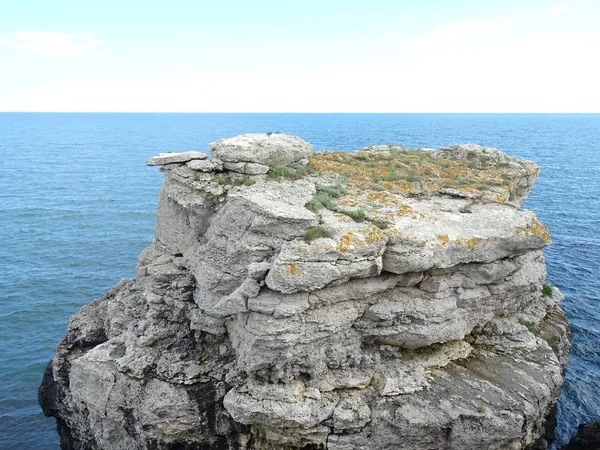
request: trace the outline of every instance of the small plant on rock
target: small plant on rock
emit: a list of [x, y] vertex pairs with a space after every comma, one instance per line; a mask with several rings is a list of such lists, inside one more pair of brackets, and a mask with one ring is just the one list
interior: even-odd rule
[[459, 209], [459, 212], [462, 213], [472, 213], [472, 208], [473, 204], [474, 203], [470, 202], [468, 203], [467, 203]]
[[304, 233], [303, 238], [305, 242], [310, 243], [315, 240], [319, 238], [331, 238], [331, 234], [327, 230], [319, 226], [315, 226], [310, 228]]
[[406, 181], [411, 182], [420, 182], [421, 180], [421, 178], [417, 175], [414, 173], [408, 173], [404, 178]]
[[306, 208], [315, 213], [322, 208], [325, 208], [333, 211], [338, 207], [331, 199], [336, 198], [346, 194], [348, 192], [339, 184], [334, 185], [336, 186], [331, 186], [318, 189], [311, 200], [305, 205]]
[[297, 169], [291, 167], [283, 166], [271, 166], [267, 172], [267, 176], [272, 179], [277, 180], [284, 178], [286, 179], [297, 180], [310, 175], [314, 175], [318, 173], [316, 169], [309, 164], [308, 163], [305, 167]]
[[240, 184], [246, 186], [250, 186], [255, 184], [256, 182], [255, 180], [248, 176], [244, 176], [241, 181]]
[[385, 220], [370, 220], [371, 223], [379, 228], [383, 230], [388, 228], [390, 223], [389, 221]]
[[294, 168], [283, 166], [271, 166], [267, 173], [268, 177], [274, 179], [285, 178], [289, 178], [294, 175], [296, 171]]
[[317, 191], [321, 193], [325, 193], [328, 195], [332, 198], [336, 198], [346, 194], [348, 192], [340, 185], [337, 185], [328, 187], [321, 188]]
[[389, 164], [388, 169], [388, 174], [383, 176], [376, 176], [372, 178], [374, 182], [383, 181], [396, 181], [400, 178], [399, 177], [396, 172], [395, 167]]
[[314, 198], [305, 204], [305, 207], [309, 210], [314, 213], [317, 213], [323, 206], [319, 201]]
[[358, 210], [340, 210], [336, 211], [347, 216], [351, 218], [356, 222], [361, 222], [365, 221], [366, 217], [366, 214], [364, 210], [360, 209]]
[[544, 284], [542, 290], [542, 295], [545, 296], [551, 296], [553, 291], [553, 289], [551, 285], [549, 284]]

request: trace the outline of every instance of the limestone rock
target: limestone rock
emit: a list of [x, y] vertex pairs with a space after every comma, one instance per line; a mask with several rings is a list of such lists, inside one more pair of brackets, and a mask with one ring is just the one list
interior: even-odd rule
[[364, 223], [356, 223], [346, 216], [339, 214], [335, 215], [331, 214], [327, 218], [321, 217], [325, 228], [331, 231], [332, 238], [319, 239], [311, 243], [307, 243], [303, 240], [299, 239], [286, 243], [282, 248], [266, 278], [266, 283], [269, 288], [288, 294], [299, 291], [312, 291], [323, 287], [334, 281], [343, 281], [353, 278], [365, 278], [378, 275], [382, 269], [382, 256], [387, 238], [377, 227], [368, 222]]
[[185, 163], [189, 161], [198, 160], [206, 160], [208, 157], [208, 155], [204, 153], [193, 151], [178, 153], [161, 153], [153, 157], [146, 161], [146, 165], [152, 166], [174, 164], [181, 163]]
[[219, 140], [210, 144], [210, 149], [213, 157], [223, 161], [226, 166], [238, 168], [229, 170], [242, 171], [241, 167], [233, 164], [244, 164], [243, 173], [248, 173], [248, 164], [254, 172], [263, 173], [257, 166], [279, 166], [302, 167], [307, 164], [307, 159], [312, 150], [312, 145], [297, 137], [278, 133], [276, 134], [247, 134], [231, 138]]
[[249, 162], [224, 162], [223, 165], [224, 168], [231, 171], [245, 174], [254, 175], [266, 174], [269, 169], [268, 165]]
[[549, 233], [545, 227], [539, 223], [532, 213], [497, 204], [474, 205], [468, 214], [457, 213], [466, 203], [460, 200], [440, 198], [429, 200], [413, 201], [408, 199], [405, 203], [411, 207], [413, 214], [397, 216], [394, 221], [395, 228], [403, 231], [397, 236], [392, 236], [383, 258], [384, 269], [396, 273], [412, 272], [432, 268], [443, 268], [471, 262], [490, 262], [517, 255], [524, 252], [541, 249], [550, 243]]
[[162, 450], [184, 448], [241, 450], [484, 449], [546, 449], [544, 425], [557, 400], [570, 345], [568, 326], [559, 305], [562, 296], [556, 287], [544, 296], [541, 288], [547, 282], [543, 250], [550, 242], [548, 230], [520, 206], [538, 174], [537, 166], [488, 148], [469, 144], [440, 149], [405, 149], [393, 145], [373, 146], [354, 153], [322, 152], [309, 157], [314, 176], [273, 179], [265, 174], [272, 165], [303, 167], [313, 146], [291, 135], [242, 135], [210, 144], [213, 155], [165, 154], [149, 160], [165, 173], [158, 206], [154, 243], [140, 254], [135, 279], [121, 281], [103, 297], [86, 306], [71, 318], [67, 332], [45, 374], [39, 397], [45, 413], [55, 417], [64, 449]]
[[205, 159], [195, 159], [190, 161], [186, 164], [189, 168], [196, 171], [209, 172], [213, 171], [217, 167], [214, 163], [209, 160]]
[[472, 144], [463, 144], [440, 149], [436, 152], [431, 153], [434, 157], [445, 158], [467, 164], [473, 168], [486, 170], [501, 167], [506, 168], [513, 185], [511, 190], [510, 197], [506, 201], [511, 204], [519, 206], [523, 203], [534, 184], [539, 172], [539, 166], [531, 161], [516, 158], [512, 158], [494, 148], [490, 148]]

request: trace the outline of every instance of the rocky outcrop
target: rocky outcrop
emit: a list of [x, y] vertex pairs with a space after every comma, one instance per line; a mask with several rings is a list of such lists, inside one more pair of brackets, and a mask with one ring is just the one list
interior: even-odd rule
[[209, 145], [214, 160], [222, 163], [224, 168], [231, 171], [253, 175], [266, 174], [271, 165], [298, 168], [303, 167], [307, 164], [309, 155], [312, 151], [312, 145], [297, 137], [277, 133], [275, 134], [248, 134], [226, 139], [222, 139]]
[[212, 160], [196, 154], [163, 154], [148, 160], [165, 173], [157, 215], [154, 243], [141, 253], [135, 279], [123, 281], [71, 318], [66, 336], [49, 365], [39, 395], [45, 414], [55, 416], [64, 449], [430, 449], [546, 449], [546, 423], [557, 399], [570, 344], [566, 320], [559, 307], [561, 292], [547, 284], [542, 249], [550, 243], [548, 231], [531, 212], [520, 209], [540, 170], [534, 163], [509, 157], [494, 149], [465, 145], [436, 150], [378, 146], [352, 153], [324, 152], [312, 154], [312, 146], [296, 137], [275, 134], [241, 136], [211, 143]]

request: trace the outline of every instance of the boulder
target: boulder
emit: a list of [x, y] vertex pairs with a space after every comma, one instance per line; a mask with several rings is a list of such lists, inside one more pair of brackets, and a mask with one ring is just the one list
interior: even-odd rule
[[221, 161], [232, 170], [247, 173], [266, 173], [262, 167], [277, 166], [287, 166], [297, 168], [304, 167], [312, 150], [312, 145], [297, 137], [283, 134], [246, 134], [232, 138], [222, 139], [210, 144], [210, 150], [214, 158]]

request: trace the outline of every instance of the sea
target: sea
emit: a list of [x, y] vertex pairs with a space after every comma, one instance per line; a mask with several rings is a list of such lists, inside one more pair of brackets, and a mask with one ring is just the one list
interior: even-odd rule
[[220, 138], [246, 133], [280, 132], [299, 136], [314, 144], [315, 150], [356, 150], [368, 145], [393, 143], [411, 147], [439, 147], [459, 143], [473, 143], [497, 148], [508, 154], [535, 161], [541, 166], [541, 173], [524, 207], [533, 210], [550, 229], [553, 243], [545, 252], [549, 281], [565, 294], [564, 307], [573, 335], [573, 348], [558, 406], [557, 448], [566, 443], [580, 424], [600, 420], [600, 115], [550, 114], [270, 114], [0, 113], [0, 338], [0, 450], [59, 450], [54, 418], [45, 418], [37, 402], [37, 392], [45, 367], [65, 333], [68, 320], [83, 305], [99, 297], [120, 279], [133, 277], [138, 254], [152, 242], [155, 215], [162, 174], [143, 163], [158, 152], [198, 150], [208, 152], [208, 144]]

